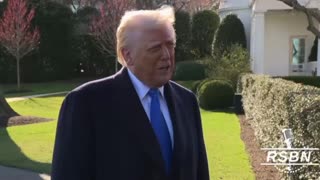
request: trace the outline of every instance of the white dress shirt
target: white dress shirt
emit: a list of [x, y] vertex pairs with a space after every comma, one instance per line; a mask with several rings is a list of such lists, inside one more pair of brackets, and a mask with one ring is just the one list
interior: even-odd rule
[[[130, 78], [139, 97], [141, 103], [149, 119], [149, 122], [151, 122], [150, 115], [151, 98], [148, 94], [150, 87], [149, 87], [141, 82], [128, 68], [128, 73]], [[173, 148], [174, 143], [173, 132], [173, 128], [171, 119], [167, 104], [165, 99], [164, 92], [164, 88], [162, 85], [159, 89], [160, 93], [161, 94], [159, 99], [160, 101], [160, 107], [168, 128], [171, 140], [172, 148]]]

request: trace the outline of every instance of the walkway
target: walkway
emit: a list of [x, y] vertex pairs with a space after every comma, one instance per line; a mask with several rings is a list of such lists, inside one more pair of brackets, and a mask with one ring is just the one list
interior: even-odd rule
[[33, 172], [25, 170], [15, 168], [0, 166], [0, 179], [3, 180], [49, 180], [51, 179], [49, 175], [45, 174], [40, 174]]
[[42, 94], [34, 95], [26, 96], [18, 97], [10, 98], [6, 98], [7, 103], [8, 102], [19, 101], [31, 98], [42, 97], [51, 96], [63, 94], [66, 94], [70, 91], [65, 91], [61, 92], [57, 92], [53, 93]]

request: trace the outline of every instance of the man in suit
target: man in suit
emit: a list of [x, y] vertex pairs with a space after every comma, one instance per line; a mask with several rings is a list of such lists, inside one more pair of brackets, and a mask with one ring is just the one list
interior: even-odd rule
[[155, 10], [143, 10], [126, 12], [122, 18], [117, 31], [117, 54], [120, 62], [124, 67], [117, 73], [109, 77], [87, 83], [77, 88], [68, 94], [63, 103], [59, 116], [52, 168], [52, 180], [209, 180], [207, 159], [203, 136], [200, 114], [196, 98], [192, 92], [175, 83], [170, 80], [175, 69], [174, 50], [176, 41], [174, 27], [174, 12], [172, 7], [165, 7]]

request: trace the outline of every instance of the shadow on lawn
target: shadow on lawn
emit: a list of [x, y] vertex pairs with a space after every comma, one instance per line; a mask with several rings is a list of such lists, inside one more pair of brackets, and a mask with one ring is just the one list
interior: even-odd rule
[[[20, 148], [14, 141], [10, 136], [6, 128], [0, 128], [0, 141], [3, 146], [4, 147], [1, 147], [0, 155], [1, 159], [1, 165], [25, 169], [32, 170], [42, 173], [50, 174], [51, 168], [51, 164], [47, 163], [38, 162], [33, 160], [29, 158], [22, 152]], [[39, 176], [34, 178], [36, 179], [34, 180], [41, 180], [43, 179]]]
[[[51, 168], [51, 164], [47, 163], [43, 163], [34, 161], [29, 158], [22, 152], [20, 148], [14, 141], [10, 136], [10, 135], [7, 130], [7, 127], [12, 124], [10, 123], [9, 122], [10, 117], [17, 116], [19, 115], [11, 108], [3, 97], [0, 97], [0, 153], [0, 161], [1, 165], [7, 166], [27, 169], [40, 171], [41, 173], [45, 173], [50, 174]], [[37, 178], [36, 177], [33, 179], [38, 180], [36, 179], [43, 180], [40, 176]], [[24, 122], [22, 118], [21, 120], [17, 121], [18, 122]], [[23, 118], [23, 116], [19, 116], [19, 117]], [[15, 123], [14, 125], [18, 124]]]

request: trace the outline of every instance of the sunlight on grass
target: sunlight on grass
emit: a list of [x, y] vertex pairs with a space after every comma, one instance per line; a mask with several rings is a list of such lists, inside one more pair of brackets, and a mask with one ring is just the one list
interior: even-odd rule
[[203, 127], [208, 157], [210, 172], [211, 179], [235, 179], [244, 180], [255, 179], [254, 172], [253, 174], [247, 152], [246, 153], [244, 144], [240, 138], [240, 125], [238, 120], [235, 114], [231, 113], [217, 112], [210, 112], [202, 110], [201, 113], [203, 121]]
[[0, 163], [4, 165], [22, 168], [28, 169], [40, 172], [50, 173], [52, 159], [54, 140], [55, 137], [56, 121], [52, 121], [50, 122], [42, 123], [11, 127], [4, 129], [0, 129], [0, 147], [6, 147], [1, 149], [0, 154]]
[[[229, 179], [250, 180], [255, 178], [249, 162], [248, 154], [246, 153], [244, 145], [240, 137], [240, 128], [239, 121], [234, 113], [215, 112], [210, 112], [201, 110], [202, 120], [210, 170], [211, 179]], [[14, 166], [34, 170], [34, 171], [50, 173], [52, 157], [52, 153], [56, 128], [56, 120], [50, 122], [12, 127], [5, 129], [0, 129], [0, 164]], [[23, 115], [30, 115], [57, 119], [60, 107], [64, 97], [59, 95], [56, 97], [36, 98], [9, 103], [17, 112]]]
[[58, 118], [58, 114], [60, 109], [60, 107], [64, 98], [64, 96], [55, 96], [53, 97], [49, 97], [33, 98], [21, 101], [9, 102], [10, 106], [17, 112], [22, 115], [29, 115], [42, 117], [56, 119]]

